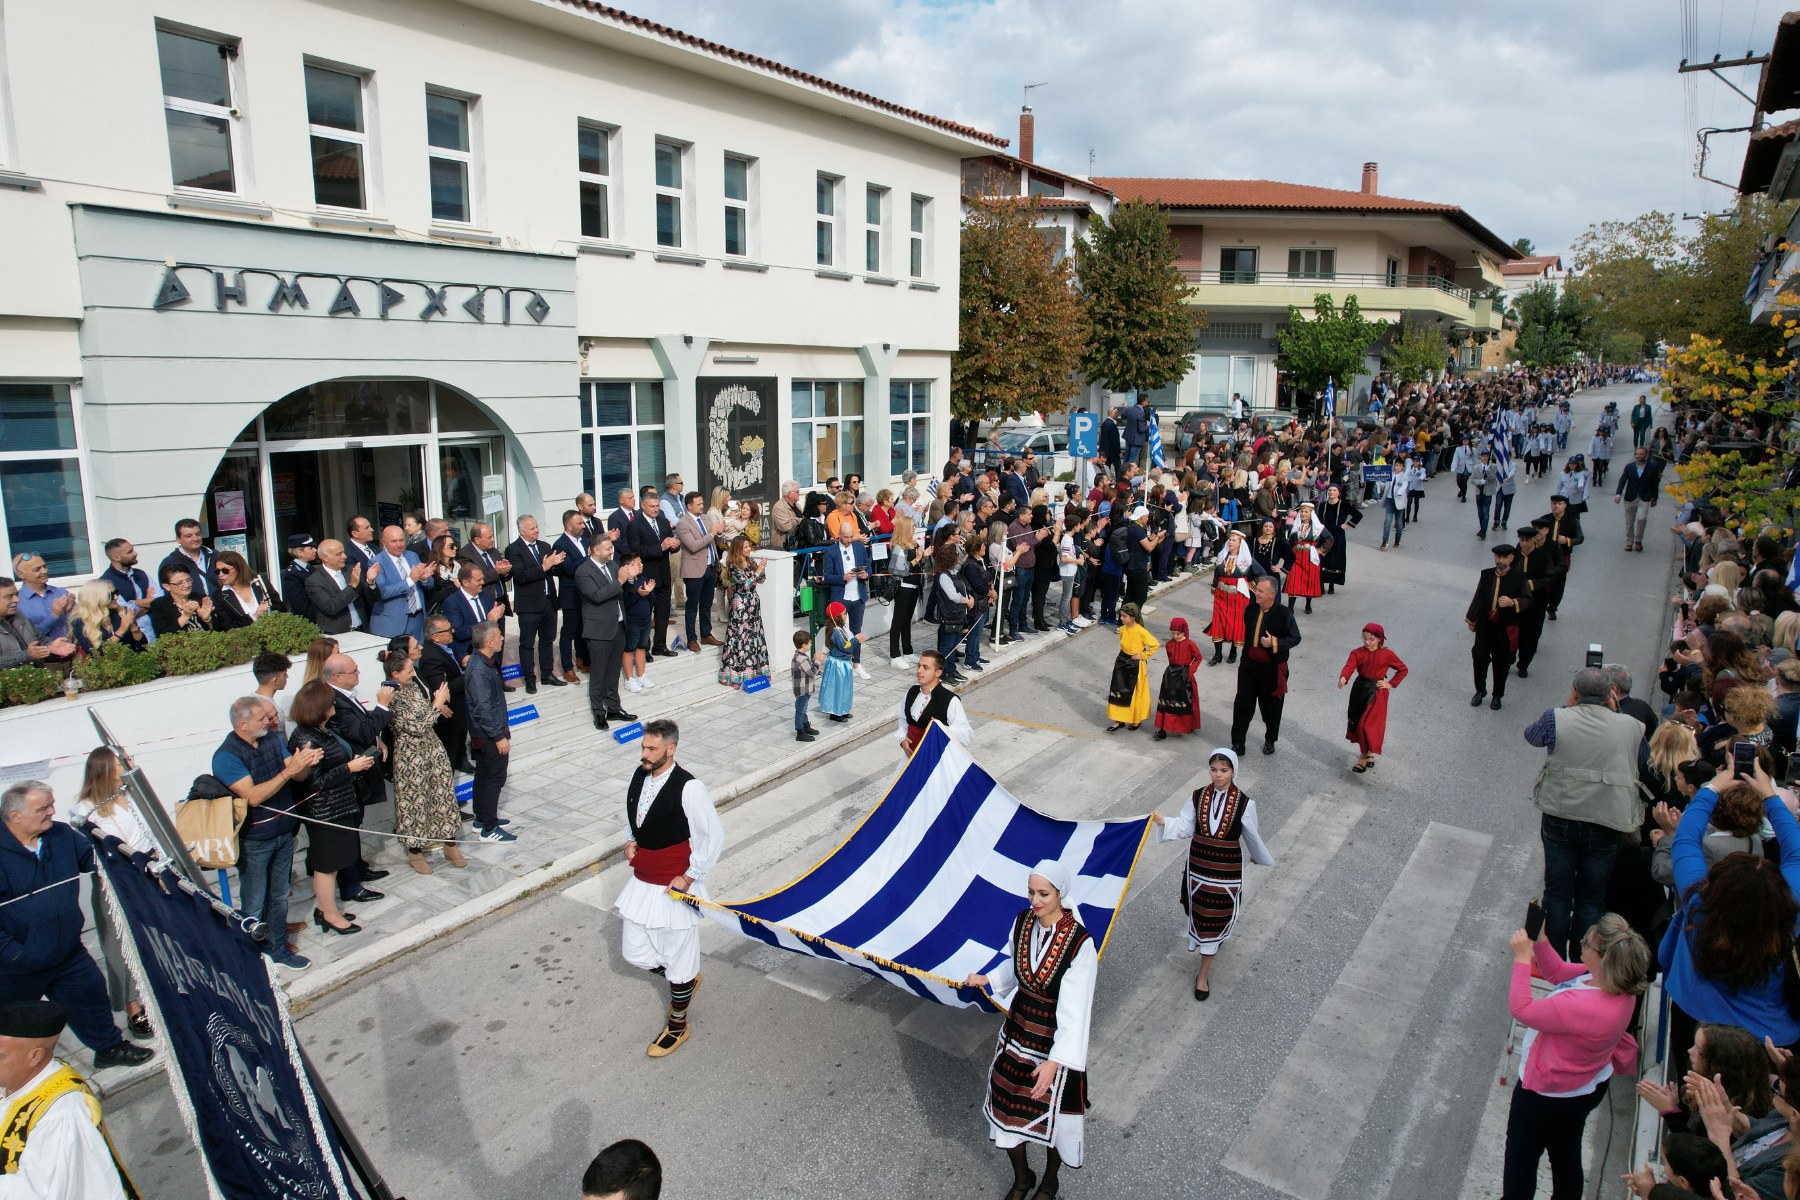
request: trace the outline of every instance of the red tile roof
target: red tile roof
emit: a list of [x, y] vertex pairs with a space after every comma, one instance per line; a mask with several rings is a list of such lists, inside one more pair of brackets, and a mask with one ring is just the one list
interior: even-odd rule
[[672, 43], [772, 73], [946, 132], [1003, 149], [1009, 145], [1009, 139], [899, 105], [768, 59], [716, 43], [591, 0], [557, 0], [564, 6], [592, 17], [650, 34]]
[[1562, 261], [1559, 255], [1541, 255], [1539, 256], [1524, 256], [1515, 262], [1505, 263], [1500, 267], [1501, 274], [1519, 276], [1538, 276], [1549, 270], [1562, 268]]
[[1508, 262], [1522, 256], [1458, 206], [1369, 193], [1263, 180], [1177, 179], [1131, 177], [1096, 177], [1094, 182], [1114, 192], [1122, 201], [1139, 197], [1170, 208], [1319, 211], [1335, 211], [1375, 214], [1387, 212], [1435, 213], [1442, 215]]

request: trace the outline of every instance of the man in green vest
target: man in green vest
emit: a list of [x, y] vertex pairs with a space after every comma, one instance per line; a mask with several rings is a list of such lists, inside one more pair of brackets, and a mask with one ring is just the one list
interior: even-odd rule
[[1643, 724], [1616, 710], [1611, 678], [1604, 669], [1585, 668], [1577, 672], [1566, 706], [1547, 710], [1523, 734], [1528, 743], [1546, 750], [1547, 757], [1532, 791], [1539, 812], [1546, 867], [1542, 901], [1546, 914], [1546, 935], [1559, 954], [1578, 953], [1578, 943], [1603, 914], [1605, 895], [1624, 834], [1638, 830], [1645, 811], [1637, 783], [1639, 764], [1648, 757]]

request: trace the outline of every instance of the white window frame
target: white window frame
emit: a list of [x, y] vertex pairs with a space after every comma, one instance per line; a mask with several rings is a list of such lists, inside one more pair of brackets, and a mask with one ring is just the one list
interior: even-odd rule
[[[889, 386], [889, 471], [897, 479], [907, 469], [911, 469], [923, 476], [930, 474], [932, 449], [931, 430], [932, 415], [931, 396], [934, 381], [929, 379], [893, 379]], [[898, 470], [893, 469], [892, 449], [895, 432], [902, 432], [909, 450], [907, 463]], [[911, 458], [912, 432], [922, 423], [925, 432], [924, 449], [918, 459]], [[907, 388], [906, 411], [897, 411], [895, 389]]]
[[909, 198], [909, 276], [915, 280], [925, 280], [931, 278], [931, 242], [930, 238], [932, 203], [931, 197], [914, 194]]
[[[865, 273], [878, 276], [886, 274], [890, 263], [890, 252], [886, 233], [890, 209], [891, 189], [875, 184], [866, 184], [865, 189], [863, 255], [863, 265]], [[870, 219], [868, 210], [871, 200], [875, 206], [874, 220]], [[869, 264], [869, 252], [873, 247], [875, 263]]]
[[[654, 217], [653, 228], [657, 250], [693, 253], [691, 205], [693, 170], [692, 157], [693, 143], [666, 136], [658, 136], [655, 140], [653, 150]], [[674, 151], [680, 182], [675, 186], [664, 185], [654, 173], [655, 153], [666, 147]], [[662, 242], [660, 214], [664, 199], [674, 200], [677, 219], [674, 243]]]
[[[577, 221], [584, 239], [610, 242], [618, 241], [615, 166], [617, 155], [615, 142], [619, 127], [602, 122], [583, 119], [578, 121], [577, 174]], [[601, 198], [601, 216], [605, 231], [596, 235], [581, 227], [584, 211], [581, 189], [584, 184], [599, 187]], [[606, 171], [597, 173], [583, 170], [581, 164], [580, 139], [583, 133], [599, 134]]]
[[[723, 252], [727, 257], [747, 259], [754, 258], [758, 244], [758, 210], [759, 160], [753, 156], [727, 151], [722, 156], [722, 167], [726, 173], [721, 180], [722, 216], [735, 209], [742, 213], [743, 245], [739, 251], [732, 252], [722, 230]], [[741, 198], [732, 198], [726, 191], [730, 165], [735, 162], [744, 164], [745, 195]]]
[[[867, 479], [867, 400], [864, 380], [793, 379], [789, 387], [789, 432], [794, 441], [790, 448], [791, 476], [806, 488], [820, 487], [834, 474], [841, 479], [848, 474], [857, 474]], [[836, 450], [833, 470], [820, 473], [816, 447], [818, 431], [824, 426], [830, 426]], [[861, 429], [860, 462], [853, 471], [845, 466], [848, 446], [846, 438], [853, 426]], [[801, 388], [810, 389], [807, 415], [794, 412], [794, 393]], [[802, 444], [806, 446], [812, 477], [808, 480], [795, 458]], [[846, 395], [855, 395], [858, 412], [846, 413]]]
[[843, 245], [843, 196], [845, 181], [843, 177], [819, 171], [815, 177], [815, 266], [821, 269], [841, 269], [845, 255]]
[[0, 6], [0, 170], [10, 169], [16, 158], [17, 150], [13, 143], [12, 106], [10, 99], [10, 83], [7, 64], [5, 17], [4, 9]]
[[430, 214], [432, 225], [477, 226], [480, 213], [478, 109], [479, 96], [450, 88], [427, 84], [425, 94], [459, 102], [464, 106], [466, 150], [434, 146], [429, 139], [429, 118], [426, 123], [427, 185], [427, 206], [431, 205], [429, 167], [431, 158], [459, 162], [464, 166], [466, 216], [461, 219], [438, 217], [434, 211]]
[[[662, 379], [584, 379], [582, 383], [582, 405], [584, 418], [581, 435], [584, 460], [591, 454], [593, 469], [593, 494], [601, 510], [609, 510], [617, 506], [616, 490], [604, 487], [601, 471], [600, 438], [626, 436], [630, 448], [631, 484], [634, 493], [647, 484], [655, 484], [660, 493], [664, 475], [668, 473], [667, 404], [668, 392]], [[628, 424], [600, 423], [596, 393], [600, 386], [621, 384], [630, 388]], [[662, 388], [663, 421], [638, 423], [641, 390], [648, 387]], [[653, 479], [644, 476], [643, 437], [652, 433], [662, 439], [664, 461]]]
[[[234, 184], [231, 190], [200, 188], [175, 183], [173, 176], [173, 160], [169, 160], [171, 187], [178, 193], [202, 196], [222, 196], [243, 197], [249, 195], [249, 174], [242, 115], [241, 38], [168, 22], [159, 22], [155, 25], [158, 32], [214, 44], [223, 50], [229, 104], [223, 107], [162, 94], [162, 108], [226, 121]], [[164, 126], [165, 149], [168, 135], [165, 117]], [[159, 59], [159, 92], [161, 86]]]
[[[80, 381], [37, 377], [0, 377], [0, 382], [13, 385], [38, 385], [67, 388], [74, 438], [74, 447], [42, 450], [13, 450], [0, 443], [0, 463], [74, 460], [80, 483], [82, 513], [86, 529], [89, 559], [86, 568], [78, 567], [75, 573], [52, 576], [52, 582], [84, 581], [98, 570], [94, 563], [103, 560], [100, 549], [101, 543], [94, 536], [94, 510], [88, 445], [84, 433], [82, 386]], [[4, 493], [0, 490], [0, 564], [0, 573], [8, 573], [14, 554], [23, 550], [42, 550], [30, 544], [14, 549], [4, 509]]]
[[[311, 141], [316, 137], [359, 145], [361, 155], [363, 204], [361, 208], [349, 209], [320, 203], [317, 198], [317, 185], [314, 179], [314, 202], [319, 211], [373, 213], [381, 211], [376, 164], [375, 111], [372, 71], [309, 56], [303, 59], [303, 94], [306, 68], [311, 68], [353, 78], [358, 81], [361, 123], [363, 127], [360, 131], [350, 131], [331, 126], [313, 125], [308, 118], [309, 174], [311, 169]], [[310, 108], [310, 94], [302, 96]]]

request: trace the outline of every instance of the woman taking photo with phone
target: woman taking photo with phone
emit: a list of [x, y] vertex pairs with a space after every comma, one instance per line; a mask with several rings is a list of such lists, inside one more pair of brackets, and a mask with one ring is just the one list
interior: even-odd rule
[[312, 919], [322, 932], [346, 935], [361, 931], [352, 914], [339, 912], [335, 901], [337, 872], [355, 865], [361, 857], [360, 834], [361, 806], [357, 798], [355, 776], [377, 765], [373, 753], [352, 758], [349, 745], [327, 728], [334, 708], [335, 690], [321, 678], [302, 685], [288, 712], [294, 727], [289, 741], [292, 751], [315, 747], [324, 755], [299, 787], [310, 790], [300, 814], [308, 825], [307, 870], [311, 877], [315, 899]]
[[[1606, 913], [1582, 938], [1579, 964], [1566, 963], [1543, 935], [1540, 909], [1535, 940], [1522, 928], [1509, 938], [1514, 960], [1508, 1004], [1513, 1018], [1526, 1028], [1519, 1073], [1509, 1111], [1504, 1157], [1502, 1200], [1528, 1200], [1536, 1194], [1539, 1159], [1548, 1153], [1555, 1197], [1583, 1195], [1582, 1140], [1587, 1118], [1606, 1096], [1606, 1083], [1616, 1071], [1636, 1071], [1637, 1043], [1627, 1031], [1638, 996], [1648, 983], [1650, 955], [1648, 944], [1618, 914]], [[1533, 997], [1531, 979], [1533, 967], [1553, 988], [1541, 1000]]]

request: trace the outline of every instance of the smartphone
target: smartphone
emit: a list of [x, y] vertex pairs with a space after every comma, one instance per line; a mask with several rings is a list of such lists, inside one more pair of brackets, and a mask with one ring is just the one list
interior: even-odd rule
[[1604, 649], [1598, 644], [1590, 644], [1586, 652], [1585, 661], [1585, 667], [1596, 668], [1604, 666]]
[[1757, 747], [1755, 743], [1744, 741], [1737, 741], [1732, 744], [1732, 763], [1734, 777], [1747, 778], [1753, 773], [1756, 767], [1756, 755]]
[[1531, 940], [1536, 941], [1541, 934], [1547, 915], [1538, 900], [1534, 898], [1528, 902], [1524, 923], [1524, 929], [1527, 935]]

